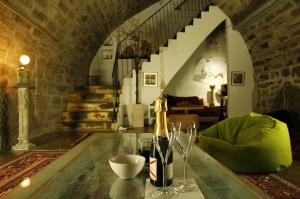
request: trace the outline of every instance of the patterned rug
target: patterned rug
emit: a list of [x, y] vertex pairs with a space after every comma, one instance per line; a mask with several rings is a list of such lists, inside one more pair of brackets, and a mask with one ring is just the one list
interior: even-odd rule
[[[0, 166], [0, 196], [1, 196], [7, 193], [22, 182], [26, 177], [30, 177], [45, 167], [58, 158], [63, 155], [67, 151], [31, 151], [5, 164]], [[92, 134], [84, 134], [81, 137], [71, 144], [72, 148], [78, 144]]]
[[45, 152], [33, 151], [35, 152], [30, 152], [16, 159], [5, 164], [0, 167], [0, 196], [8, 192], [14, 188], [16, 186], [22, 182], [25, 177], [29, 177], [36, 173], [56, 159], [65, 153], [65, 151], [49, 151]]
[[271, 198], [278, 199], [299, 199], [300, 197], [300, 187], [297, 186], [289, 182], [275, 174], [269, 174], [265, 175], [240, 175], [245, 181], [254, 185], [260, 189], [265, 193]]

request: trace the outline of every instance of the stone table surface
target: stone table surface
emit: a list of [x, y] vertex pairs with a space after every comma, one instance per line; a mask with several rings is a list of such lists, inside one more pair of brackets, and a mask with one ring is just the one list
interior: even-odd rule
[[[31, 182], [30, 186], [25, 188], [19, 186], [4, 197], [7, 198], [21, 198], [44, 199], [59, 199], [80, 198], [84, 199], [91, 198], [118, 198], [127, 199], [125, 198], [135, 199], [144, 198], [146, 177], [148, 177], [149, 170], [146, 166], [137, 177], [131, 180], [123, 180], [117, 177], [111, 169], [108, 160], [111, 156], [122, 153], [133, 154], [137, 153], [137, 139], [142, 136], [151, 136], [151, 134], [129, 133], [99, 133], [91, 136], [84, 141], [56, 160], [40, 172], [30, 178]], [[188, 169], [188, 176], [194, 178], [205, 198], [222, 199], [229, 198], [227, 199], [243, 198], [241, 199], [264, 198], [264, 194], [246, 184], [238, 177], [219, 163], [198, 147], [194, 147], [190, 155]], [[175, 153], [174, 160], [174, 178], [183, 176], [183, 162], [179, 155]]]

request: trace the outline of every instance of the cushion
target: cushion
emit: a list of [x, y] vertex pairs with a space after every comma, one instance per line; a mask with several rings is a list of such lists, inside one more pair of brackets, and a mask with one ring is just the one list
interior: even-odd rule
[[266, 173], [282, 171], [290, 166], [292, 162], [292, 158], [290, 142], [288, 129], [286, 124], [269, 116], [255, 113], [250, 113], [246, 115], [234, 117], [220, 122], [201, 132], [199, 136], [201, 148], [223, 164], [234, 171], [246, 173]]

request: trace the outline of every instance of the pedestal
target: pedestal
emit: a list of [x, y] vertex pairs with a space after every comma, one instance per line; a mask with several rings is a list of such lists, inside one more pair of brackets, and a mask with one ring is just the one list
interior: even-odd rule
[[13, 151], [19, 151], [30, 150], [33, 146], [34, 148], [34, 144], [31, 144], [28, 139], [29, 127], [29, 88], [27, 87], [19, 87], [18, 90], [18, 101], [19, 121], [19, 130], [18, 143], [14, 146], [12, 148]]
[[135, 104], [133, 105], [132, 120], [132, 126], [135, 127], [144, 127], [144, 105], [142, 104]]

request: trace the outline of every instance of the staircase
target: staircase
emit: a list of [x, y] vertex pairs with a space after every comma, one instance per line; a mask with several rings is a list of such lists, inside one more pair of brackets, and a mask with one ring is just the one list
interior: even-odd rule
[[113, 123], [113, 92], [112, 88], [101, 86], [80, 86], [75, 89], [75, 91], [69, 94], [67, 103], [65, 109], [61, 114], [61, 121], [57, 125], [58, 130], [65, 131], [110, 131], [113, 129], [111, 127]]
[[[142, 62], [141, 72], [157, 72], [164, 81], [166, 87], [172, 79], [188, 61], [192, 57], [194, 53], [210, 34], [222, 23], [228, 18], [220, 9], [215, 6], [209, 6], [209, 12], [205, 11], [201, 13], [201, 18], [194, 18], [192, 21], [193, 23], [186, 26], [184, 32], [178, 32], [176, 35], [176, 39], [168, 39], [168, 45], [164, 47], [160, 47], [160, 51], [159, 54], [151, 54], [151, 58], [149, 62]], [[159, 87], [141, 87], [141, 103], [146, 104], [152, 103], [155, 98], [160, 95], [161, 91]], [[163, 66], [164, 73], [161, 73], [161, 67]], [[151, 92], [151, 95], [147, 94]]]
[[[155, 13], [151, 16], [124, 39], [118, 43], [117, 54], [112, 75], [113, 79], [114, 97], [116, 102], [122, 101], [119, 94], [120, 86], [123, 82], [123, 78], [128, 78], [132, 76], [133, 70], [145, 72], [154, 72], [159, 71], [161, 56], [160, 49], [171, 46], [179, 40], [190, 35], [190, 28], [194, 23], [200, 26], [201, 22], [199, 22], [202, 15], [205, 11], [208, 11], [211, 0], [170, 0]], [[159, 87], [156, 89], [142, 90], [142, 94], [147, 93], [157, 97], [160, 93]], [[148, 98], [148, 95], [144, 97], [149, 99], [140, 101], [137, 103], [149, 104], [153, 101], [152, 97]], [[172, 56], [175, 57], [182, 53], [187, 54], [186, 52], [182, 52], [179, 45], [177, 49], [180, 53]], [[138, 98], [140, 91], [137, 90], [135, 99]], [[118, 103], [115, 103], [114, 110], [117, 110]], [[139, 75], [137, 75], [137, 86], [139, 83]], [[177, 67], [174, 71], [176, 73], [178, 69]], [[186, 31], [189, 34], [185, 34]], [[151, 67], [147, 67], [148, 64]]]

